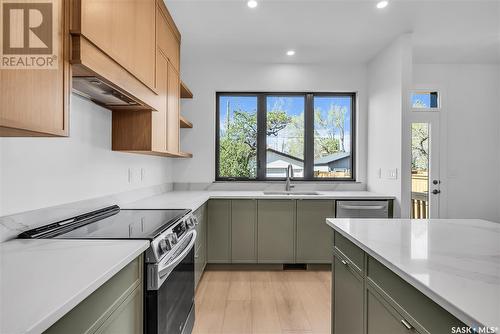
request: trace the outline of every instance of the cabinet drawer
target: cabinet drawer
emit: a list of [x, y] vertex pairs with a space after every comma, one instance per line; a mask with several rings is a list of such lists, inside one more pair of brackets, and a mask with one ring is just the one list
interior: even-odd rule
[[359, 272], [365, 272], [364, 263], [364, 251], [362, 250], [346, 238], [339, 233], [335, 231], [334, 241], [335, 249], [341, 253], [346, 259], [353, 264]]
[[104, 323], [95, 334], [143, 334], [143, 290], [141, 285], [136, 288], [118, 308]]
[[127, 298], [136, 288], [142, 284], [142, 255], [134, 260], [74, 308], [44, 333], [94, 333], [104, 322]]
[[367, 291], [367, 334], [383, 334], [387, 333], [396, 334], [417, 334], [420, 332], [414, 327], [415, 326], [397, 312], [398, 311], [386, 301], [375, 291], [369, 287]]
[[398, 307], [401, 307], [402, 311], [407, 313], [426, 330], [431, 333], [448, 333], [453, 326], [465, 326], [462, 322], [453, 316], [444, 309], [376, 260], [369, 256], [368, 263], [367, 274], [369, 281], [381, 290], [382, 294], [392, 301], [397, 301]]

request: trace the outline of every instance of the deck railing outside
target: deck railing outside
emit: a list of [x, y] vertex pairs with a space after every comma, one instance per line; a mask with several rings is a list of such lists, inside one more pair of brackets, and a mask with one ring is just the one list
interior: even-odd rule
[[429, 213], [428, 193], [416, 192], [412, 192], [411, 201], [412, 208], [411, 213], [411, 218], [414, 219], [425, 219], [429, 217]]
[[412, 184], [411, 207], [411, 218], [416, 219], [425, 219], [429, 217], [429, 202], [428, 183], [428, 176], [427, 171], [413, 171], [412, 174]]

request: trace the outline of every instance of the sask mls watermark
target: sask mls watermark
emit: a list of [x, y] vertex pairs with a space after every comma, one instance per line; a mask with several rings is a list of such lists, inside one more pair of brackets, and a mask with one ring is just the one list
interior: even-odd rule
[[0, 0], [0, 13], [1, 23], [0, 27], [1, 31], [0, 36], [0, 68], [5, 69], [55, 69], [59, 66], [57, 56], [59, 52], [58, 33], [58, 27], [59, 21], [57, 8], [59, 0], [20, 1], [22, 0]]

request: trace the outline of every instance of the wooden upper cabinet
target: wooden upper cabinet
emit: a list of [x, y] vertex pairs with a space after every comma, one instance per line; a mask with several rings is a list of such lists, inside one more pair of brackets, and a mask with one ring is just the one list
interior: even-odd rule
[[158, 3], [157, 8], [156, 18], [157, 40], [157, 46], [167, 57], [174, 68], [179, 72], [180, 70], [180, 35], [173, 21], [168, 12], [162, 3]]
[[156, 43], [155, 28], [156, 0], [75, 0], [80, 7], [80, 16], [74, 23], [80, 22], [74, 27], [83, 36], [127, 70], [147, 86], [153, 89], [155, 85], [155, 65]]
[[156, 85], [158, 93], [163, 101], [163, 107], [156, 112], [152, 114], [152, 151], [162, 152], [167, 151], [167, 122], [168, 118], [167, 109], [168, 85], [168, 67], [169, 69], [168, 59], [158, 51], [157, 56], [157, 64]]
[[169, 151], [173, 151], [177, 152], [180, 151], [180, 141], [179, 137], [180, 133], [180, 80], [179, 75], [171, 63], [169, 61], [168, 72], [168, 80], [167, 103], [167, 113], [168, 117], [167, 126], [167, 146]]
[[179, 117], [180, 83], [179, 76], [177, 72], [162, 52], [158, 49], [156, 72], [156, 85], [159, 97], [163, 102], [162, 106], [155, 112], [148, 110], [113, 110], [112, 123], [112, 149], [116, 151], [172, 157], [190, 158], [192, 155], [188, 153], [180, 152], [179, 141]]
[[57, 64], [56, 68], [48, 69], [26, 69], [22, 68], [10, 69], [0, 68], [0, 136], [68, 136], [68, 117], [71, 71], [68, 60], [68, 48], [69, 42], [68, 37], [69, 21], [66, 13], [70, 9], [66, 1], [60, 0], [54, 2], [54, 10], [56, 23], [53, 38], [57, 38], [52, 45], [58, 44], [57, 48], [53, 49]]

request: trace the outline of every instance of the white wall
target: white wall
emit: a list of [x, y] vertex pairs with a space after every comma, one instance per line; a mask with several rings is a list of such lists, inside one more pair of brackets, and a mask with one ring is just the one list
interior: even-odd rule
[[442, 96], [441, 126], [446, 138], [441, 137], [440, 160], [440, 172], [442, 181], [441, 208], [441, 218], [482, 218], [500, 222], [500, 65], [467, 65], [463, 64], [449, 65], [442, 64], [428, 65], [419, 64], [414, 66], [413, 83], [420, 87], [428, 86], [441, 88]]
[[[403, 108], [406, 98], [403, 92], [407, 91], [411, 76], [411, 43], [410, 36], [403, 35], [388, 46], [369, 62], [368, 67], [368, 139], [367, 180], [368, 190], [384, 194], [396, 196], [395, 211], [395, 216], [407, 214], [401, 210], [402, 192], [402, 185], [401, 178], [403, 173], [402, 168], [402, 146], [405, 139], [402, 132], [403, 116]], [[397, 170], [396, 178], [388, 177], [387, 173], [391, 170]]]
[[[171, 159], [130, 154], [111, 151], [111, 112], [73, 94], [71, 102], [70, 123], [70, 138], [0, 138], [0, 216], [102, 196], [165, 183], [172, 182], [172, 174]], [[139, 179], [141, 167], [145, 170], [143, 182]], [[130, 167], [132, 171], [132, 182], [129, 184], [128, 171]]]
[[194, 123], [194, 128], [181, 131], [181, 145], [183, 150], [194, 153], [193, 159], [174, 161], [174, 174], [176, 182], [213, 182], [215, 178], [215, 92], [220, 91], [265, 91], [278, 92], [297, 91], [358, 92], [358, 103], [357, 178], [360, 183], [366, 181], [366, 65], [339, 65], [335, 66], [296, 64], [244, 63], [212, 61], [203, 57], [197, 57], [197, 59], [183, 59], [182, 75], [183, 79], [193, 91], [194, 99], [183, 101], [181, 107], [181, 113]]

